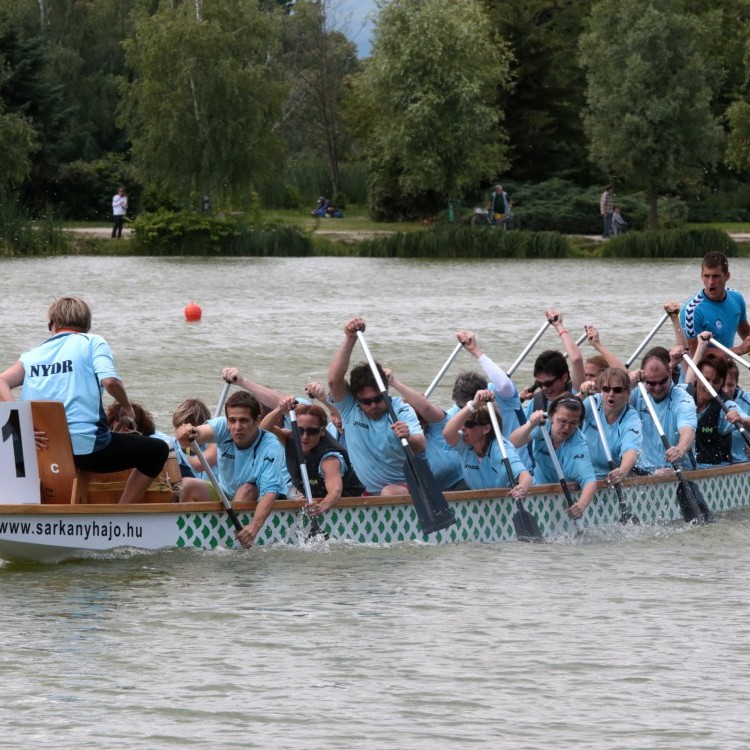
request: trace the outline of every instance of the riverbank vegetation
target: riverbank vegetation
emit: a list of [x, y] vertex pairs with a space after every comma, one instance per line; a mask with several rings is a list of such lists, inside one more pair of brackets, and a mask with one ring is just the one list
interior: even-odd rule
[[[635, 232], [685, 229], [689, 223], [750, 222], [750, 12], [744, 0], [704, 4], [689, 0], [666, 0], [646, 8], [637, 0], [579, 0], [555, 5], [542, 0], [394, 0], [377, 11], [369, 56], [359, 57], [343, 12], [333, 0], [205, 0], [145, 3], [138, 0], [44, 0], [34, 3], [0, 2], [0, 253], [84, 252], [305, 254], [335, 252], [446, 257], [458, 253], [556, 257], [561, 245], [549, 236], [600, 234], [599, 196], [610, 181], [631, 230], [628, 241], [612, 242], [607, 252], [671, 258], [678, 250], [662, 237], [642, 237]], [[108, 221], [116, 187], [126, 184], [135, 239], [111, 248], [92, 238], [71, 239], [57, 230], [61, 221]], [[501, 182], [513, 201], [517, 240], [462, 235], [462, 247], [450, 246], [477, 206], [486, 206], [491, 185]], [[308, 215], [321, 195], [343, 210], [344, 220], [314, 219]], [[340, 230], [352, 244], [368, 232], [398, 232], [344, 247], [326, 244]], [[587, 246], [583, 255], [605, 251]]]

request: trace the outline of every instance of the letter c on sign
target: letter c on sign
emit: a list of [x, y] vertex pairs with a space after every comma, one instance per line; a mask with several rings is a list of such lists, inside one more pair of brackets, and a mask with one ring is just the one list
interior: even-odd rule
[[50, 465], [50, 468], [51, 472], [56, 474], [60, 472], [60, 469], [58, 464], [54, 463]]

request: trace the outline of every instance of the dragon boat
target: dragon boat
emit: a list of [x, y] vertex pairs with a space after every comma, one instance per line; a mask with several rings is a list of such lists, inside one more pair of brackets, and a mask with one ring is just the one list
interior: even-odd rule
[[[173, 548], [207, 550], [239, 548], [232, 524], [220, 503], [175, 503], [175, 478], [167, 468], [137, 504], [121, 505], [117, 502], [126, 477], [81, 473], [74, 469], [69, 441], [51, 440], [50, 450], [35, 451], [32, 423], [52, 435], [67, 431], [62, 405], [55, 402], [0, 403], [0, 558], [53, 562], [123, 548], [154, 550]], [[455, 516], [455, 524], [425, 537], [409, 496], [344, 498], [318, 521], [330, 542], [385, 545], [420, 541], [433, 544], [468, 542], [491, 543], [516, 540], [513, 518], [517, 505], [504, 489], [444, 493]], [[630, 511], [645, 524], [660, 524], [683, 520], [674, 476], [628, 478], [622, 485], [624, 499]], [[714, 514], [750, 504], [750, 462], [683, 473], [695, 483]], [[559, 485], [537, 485], [523, 501], [524, 507], [535, 517], [545, 540], [575, 535], [578, 528], [565, 512], [566, 501]], [[304, 514], [302, 500], [279, 500], [254, 543], [262, 546], [307, 544], [311, 522]], [[616, 526], [622, 511], [615, 491], [602, 483], [584, 516], [582, 528]], [[249, 522], [255, 503], [234, 503], [234, 508], [242, 523]]]

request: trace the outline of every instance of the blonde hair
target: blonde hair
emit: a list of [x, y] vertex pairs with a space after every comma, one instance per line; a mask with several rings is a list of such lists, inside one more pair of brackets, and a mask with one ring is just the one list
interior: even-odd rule
[[91, 328], [92, 316], [91, 310], [87, 303], [82, 299], [77, 297], [63, 297], [54, 301], [50, 306], [48, 310], [48, 319], [50, 324], [60, 328], [66, 328], [75, 330], [84, 333], [88, 332]]
[[176, 428], [184, 424], [200, 425], [206, 422], [211, 416], [209, 409], [201, 399], [189, 398], [182, 402], [176, 409], [173, 414], [172, 419], [173, 426]]

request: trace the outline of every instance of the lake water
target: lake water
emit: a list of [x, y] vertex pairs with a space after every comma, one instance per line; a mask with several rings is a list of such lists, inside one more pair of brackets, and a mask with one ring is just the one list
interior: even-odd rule
[[[750, 651], [750, 608], [748, 600], [750, 511], [741, 509], [704, 528], [662, 527], [587, 533], [581, 540], [549, 544], [360, 547], [323, 543], [311, 548], [204, 552], [181, 550], [149, 554], [129, 551], [52, 566], [0, 564], [3, 644], [0, 661], [2, 747], [15, 748], [481, 748], [746, 748], [750, 732], [746, 706]], [[415, 387], [425, 388], [451, 351], [459, 328], [473, 328], [487, 354], [508, 366], [543, 322], [545, 307], [560, 307], [574, 336], [592, 322], [612, 349], [626, 359], [660, 317], [664, 301], [682, 301], [699, 288], [699, 263], [599, 261], [406, 261], [362, 259], [136, 259], [58, 258], [2, 261], [4, 291], [0, 361], [4, 367], [46, 336], [46, 307], [55, 296], [80, 293], [93, 305], [94, 331], [108, 338], [131, 397], [146, 404], [166, 431], [173, 406], [190, 395], [215, 403], [221, 391], [220, 368], [234, 364], [254, 380], [299, 393], [309, 378], [324, 381], [328, 362], [340, 341], [343, 322], [357, 313], [365, 316], [373, 353]], [[452, 376], [474, 360], [462, 354], [434, 397], [447, 405]], [[734, 260], [733, 280], [741, 291], [750, 277], [750, 261]], [[192, 299], [204, 308], [200, 324], [186, 324], [181, 310]], [[537, 349], [558, 346], [557, 336], [548, 332]], [[532, 356], [519, 371], [519, 385], [528, 381]], [[654, 343], [672, 342], [665, 328]]]

